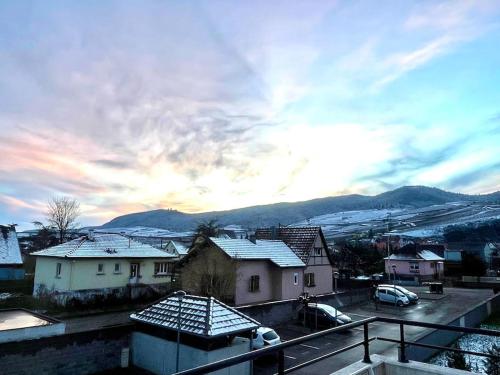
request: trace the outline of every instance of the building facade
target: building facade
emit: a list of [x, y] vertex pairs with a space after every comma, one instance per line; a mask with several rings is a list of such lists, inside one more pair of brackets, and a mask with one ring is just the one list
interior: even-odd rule
[[[331, 293], [333, 289], [333, 266], [320, 228], [280, 228], [292, 230], [282, 231], [282, 239], [269, 239], [262, 231], [249, 239], [207, 238], [195, 245], [180, 263], [180, 275], [183, 289], [200, 295], [213, 296], [238, 306], [276, 300], [294, 299], [306, 292], [312, 295]], [[263, 238], [258, 240], [257, 235]]]
[[328, 249], [321, 227], [315, 227], [274, 227], [262, 229], [258, 229], [255, 233], [256, 239], [267, 240], [278, 240], [282, 241], [301, 259], [305, 266], [300, 274], [302, 281], [302, 292], [306, 292], [313, 295], [331, 293], [333, 290], [333, 272], [337, 270], [334, 266], [333, 258]]
[[36, 258], [36, 263], [33, 296], [49, 295], [61, 303], [65, 303], [70, 299], [86, 300], [97, 295], [114, 295], [118, 297], [136, 297], [148, 291], [160, 291], [172, 281], [174, 263], [178, 258], [164, 251], [145, 244], [140, 243], [121, 235], [109, 234], [84, 236], [72, 241], [33, 253]]

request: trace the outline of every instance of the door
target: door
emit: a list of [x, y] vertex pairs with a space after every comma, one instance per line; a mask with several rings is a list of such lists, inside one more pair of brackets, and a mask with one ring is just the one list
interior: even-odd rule
[[388, 302], [396, 303], [397, 299], [397, 295], [394, 291], [390, 290], [387, 290], [387, 294], [388, 298], [387, 297]]
[[131, 263], [130, 266], [130, 278], [136, 278], [140, 276], [140, 264], [138, 263]]

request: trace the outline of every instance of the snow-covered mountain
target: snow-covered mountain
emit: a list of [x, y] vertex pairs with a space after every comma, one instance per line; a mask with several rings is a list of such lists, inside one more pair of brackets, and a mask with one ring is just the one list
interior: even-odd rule
[[[467, 205], [477, 204], [481, 206], [491, 203], [500, 203], [500, 192], [486, 195], [467, 195], [448, 192], [435, 188], [420, 186], [408, 186], [374, 196], [352, 195], [323, 198], [300, 202], [280, 203], [231, 210], [190, 214], [174, 210], [156, 210], [120, 216], [103, 225], [102, 228], [123, 228], [139, 226], [166, 229], [173, 231], [189, 231], [194, 230], [198, 223], [217, 218], [219, 225], [224, 226], [233, 224], [249, 228], [254, 228], [275, 225], [291, 225], [299, 223], [306, 223], [309, 218], [310, 224], [324, 220], [336, 220], [338, 227], [351, 222], [361, 227], [365, 221], [382, 220], [389, 215], [404, 220], [411, 218], [405, 215], [415, 215], [434, 211], [438, 214], [447, 214], [445, 209], [442, 213], [435, 205], [444, 205], [454, 202], [461, 202], [456, 210], [467, 210]], [[327, 215], [321, 219], [317, 218]]]

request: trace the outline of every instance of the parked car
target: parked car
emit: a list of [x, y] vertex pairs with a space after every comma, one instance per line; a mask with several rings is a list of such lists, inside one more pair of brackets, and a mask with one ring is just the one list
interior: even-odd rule
[[261, 327], [253, 334], [252, 343], [252, 349], [260, 349], [266, 346], [270, 346], [275, 345], [281, 343], [280, 336], [272, 329], [268, 327]]
[[403, 293], [394, 288], [394, 286], [390, 286], [386, 287], [378, 286], [375, 292], [375, 299], [381, 302], [385, 302], [395, 304], [399, 306], [405, 306], [410, 304], [409, 300], [407, 296]]
[[[410, 303], [414, 304], [418, 303], [419, 298], [417, 294], [413, 292], [412, 292], [405, 288], [397, 285], [395, 286], [396, 290], [397, 290], [407, 296], [408, 299]], [[380, 284], [379, 287], [392, 288], [394, 289], [394, 285], [382, 284]]]
[[324, 304], [310, 303], [305, 307], [303, 307], [299, 310], [298, 315], [299, 322], [304, 322], [304, 311], [305, 313], [305, 321], [307, 326], [316, 327], [316, 320], [318, 327], [325, 327], [327, 328], [347, 324], [352, 322], [351, 318], [345, 314], [331, 306]]

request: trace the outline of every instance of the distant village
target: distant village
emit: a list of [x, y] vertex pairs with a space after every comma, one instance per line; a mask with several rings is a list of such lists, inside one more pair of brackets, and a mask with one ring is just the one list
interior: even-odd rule
[[[490, 296], [500, 292], [500, 220], [495, 220], [468, 227], [452, 227], [443, 234], [419, 235], [402, 233], [397, 230], [366, 230], [336, 239], [327, 239], [322, 226], [309, 223], [290, 226], [279, 225], [259, 228], [246, 228], [236, 224], [220, 226], [216, 220], [202, 222], [190, 231], [178, 232], [149, 227], [115, 228], [73, 228], [77, 212], [76, 208], [71, 216], [62, 220], [67, 226], [36, 224], [36, 229], [18, 232], [15, 225], [0, 225], [0, 358], [13, 366], [12, 374], [33, 366], [27, 373], [38, 373], [37, 365], [43, 358], [45, 373], [93, 373], [116, 368], [132, 369], [133, 373], [173, 374], [197, 366], [207, 366], [217, 360], [282, 343], [275, 330], [265, 326], [295, 327], [328, 323], [326, 327], [351, 324], [352, 318], [337, 309], [347, 309], [360, 317], [385, 309], [404, 308], [412, 315], [411, 305], [427, 298], [434, 304], [434, 294], [451, 296], [447, 308], [452, 308], [468, 293], [463, 290], [484, 290], [472, 298], [481, 304], [483, 318], [498, 310], [500, 299]], [[245, 362], [229, 366], [230, 371], [240, 374], [265, 374], [267, 370]], [[46, 349], [64, 347], [64, 354], [47, 355]], [[29, 349], [24, 355], [18, 350], [29, 342]], [[400, 314], [402, 310], [389, 310], [386, 314]]]
[[[178, 287], [197, 295], [214, 296], [234, 306], [293, 298], [303, 293], [316, 294], [330, 293], [335, 289], [334, 278], [338, 278], [337, 287], [352, 287], [371, 281], [394, 281], [402, 285], [420, 285], [425, 282], [442, 281], [448, 285], [483, 284], [500, 275], [500, 243], [486, 239], [473, 241], [455, 239], [452, 232], [447, 240], [441, 236], [416, 237], [395, 232], [377, 233], [360, 233], [340, 242], [327, 241], [320, 226], [274, 226], [266, 228], [249, 229], [234, 225], [219, 228], [215, 220], [209, 223], [201, 223], [194, 231], [178, 232], [146, 227], [107, 229], [72, 229], [65, 232], [61, 242], [56, 229], [45, 227], [18, 233], [14, 225], [2, 225], [0, 241], [0, 280], [32, 280], [32, 297], [48, 299], [60, 305], [98, 301], [107, 298], [117, 300], [161, 296]], [[7, 291], [2, 291], [2, 301], [8, 301], [11, 297]]]

